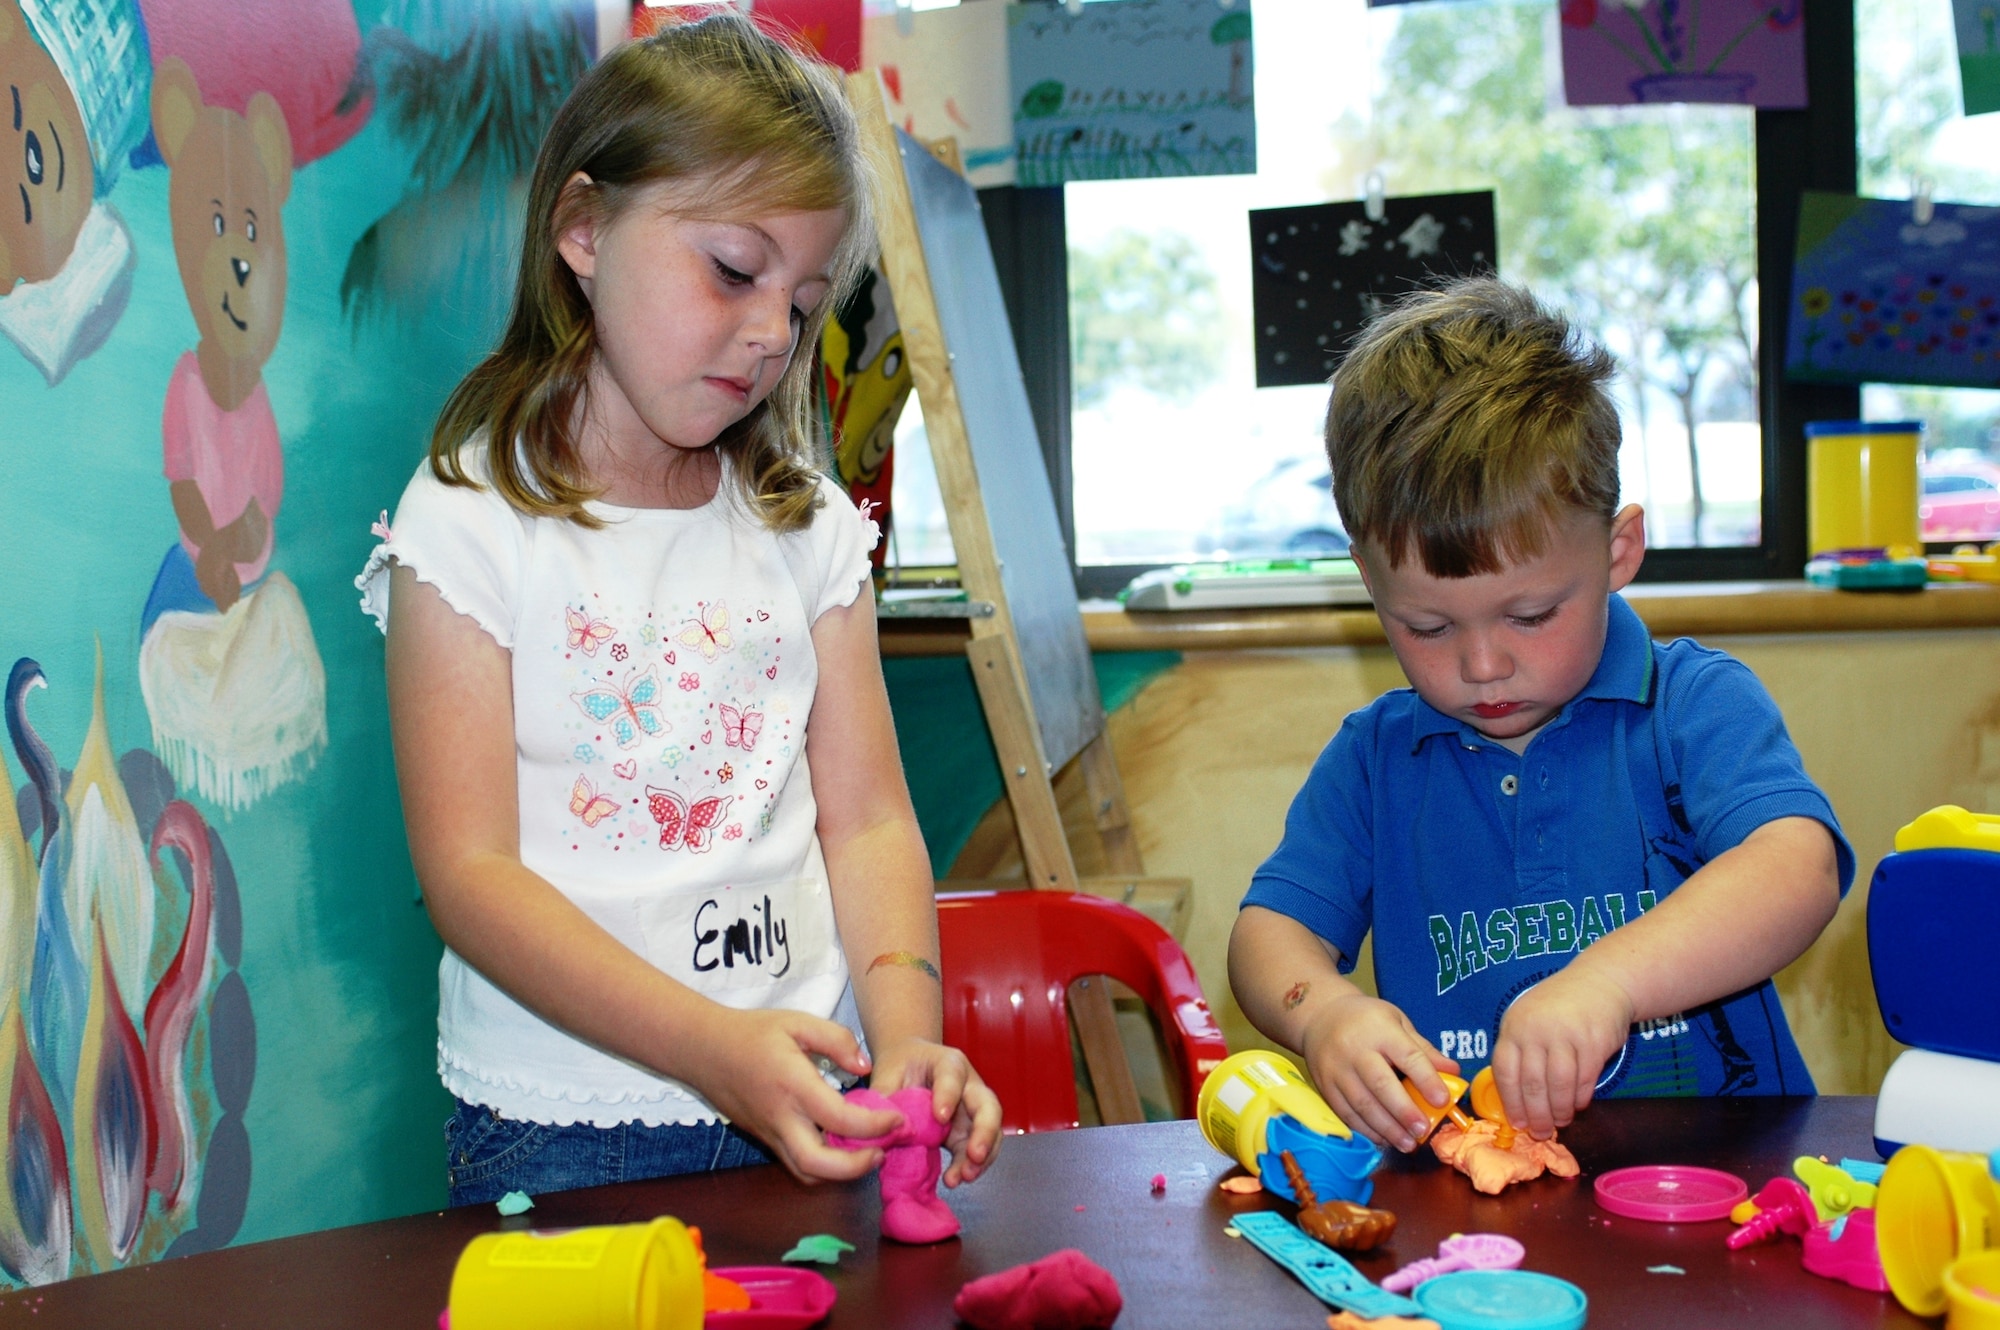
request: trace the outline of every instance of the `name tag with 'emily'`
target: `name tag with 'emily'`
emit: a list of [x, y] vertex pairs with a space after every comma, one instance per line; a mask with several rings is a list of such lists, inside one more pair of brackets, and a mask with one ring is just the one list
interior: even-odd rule
[[682, 894], [640, 907], [640, 922], [649, 959], [678, 981], [730, 1005], [729, 994], [763, 994], [774, 988], [788, 988], [828, 972], [839, 962], [829, 892], [821, 880], [800, 880]]

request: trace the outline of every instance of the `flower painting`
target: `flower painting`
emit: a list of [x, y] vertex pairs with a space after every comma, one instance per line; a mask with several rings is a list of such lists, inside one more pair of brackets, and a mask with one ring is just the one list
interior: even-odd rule
[[1563, 77], [1566, 100], [1572, 105], [1690, 102], [1740, 104], [1771, 108], [1805, 107], [1804, 0], [1563, 0], [1560, 5]]
[[1793, 276], [1786, 363], [1787, 378], [1822, 382], [1885, 382], [1992, 388], [2000, 381], [2000, 208], [1938, 203], [1921, 223], [1910, 202], [1808, 192], [1802, 201], [1798, 254]]

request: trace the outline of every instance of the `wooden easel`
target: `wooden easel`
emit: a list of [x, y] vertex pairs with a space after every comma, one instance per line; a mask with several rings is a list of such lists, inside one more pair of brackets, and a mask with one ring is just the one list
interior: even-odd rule
[[[1028, 887], [1106, 895], [1144, 910], [1177, 934], [1185, 922], [1190, 882], [1148, 877], [1134, 838], [1059, 526], [976, 197], [963, 176], [891, 123], [878, 74], [870, 70], [848, 76], [849, 93], [877, 179], [877, 219], [883, 270], [897, 309], [966, 596], [992, 611], [972, 617], [968, 654], [1021, 841]], [[1100, 978], [1073, 984], [1069, 997], [1103, 1119], [1107, 1123], [1144, 1120], [1117, 1029], [1108, 982]], [[1065, 834], [1051, 778], [1073, 759], [1081, 765], [1110, 877], [1082, 878]], [[953, 889], [1015, 886], [1022, 882], [952, 881]]]

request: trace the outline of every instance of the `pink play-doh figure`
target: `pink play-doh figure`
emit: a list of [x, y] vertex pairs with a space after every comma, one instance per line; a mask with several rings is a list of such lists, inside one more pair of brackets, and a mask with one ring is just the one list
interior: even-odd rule
[[895, 1241], [916, 1245], [935, 1243], [955, 1236], [960, 1230], [960, 1222], [937, 1193], [942, 1167], [939, 1151], [951, 1124], [935, 1119], [931, 1089], [913, 1085], [886, 1097], [869, 1088], [851, 1089], [845, 1097], [864, 1108], [893, 1110], [903, 1114], [904, 1124], [885, 1136], [859, 1140], [829, 1133], [829, 1144], [848, 1149], [884, 1148], [886, 1154], [879, 1174], [883, 1205], [881, 1234]]
[[1816, 1225], [1803, 1238], [1802, 1265], [1809, 1272], [1875, 1292], [1890, 1292], [1891, 1288], [1881, 1261], [1877, 1243], [1875, 1213], [1872, 1208], [1857, 1208], [1830, 1222]]

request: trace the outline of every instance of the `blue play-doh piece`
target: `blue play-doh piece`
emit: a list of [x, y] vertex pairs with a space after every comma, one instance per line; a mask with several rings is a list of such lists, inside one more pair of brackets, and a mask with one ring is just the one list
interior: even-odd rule
[[1426, 1316], [1437, 1322], [1442, 1330], [1578, 1330], [1586, 1324], [1588, 1303], [1585, 1294], [1574, 1285], [1548, 1275], [1522, 1270], [1467, 1270], [1448, 1274], [1423, 1282], [1412, 1294]]
[[1366, 1205], [1373, 1193], [1372, 1173], [1383, 1162], [1380, 1150], [1361, 1136], [1345, 1139], [1312, 1131], [1288, 1115], [1275, 1115], [1266, 1123], [1266, 1150], [1259, 1158], [1260, 1177], [1266, 1189], [1286, 1200], [1297, 1203], [1280, 1154], [1290, 1150], [1317, 1197], [1321, 1201], [1338, 1199]]

